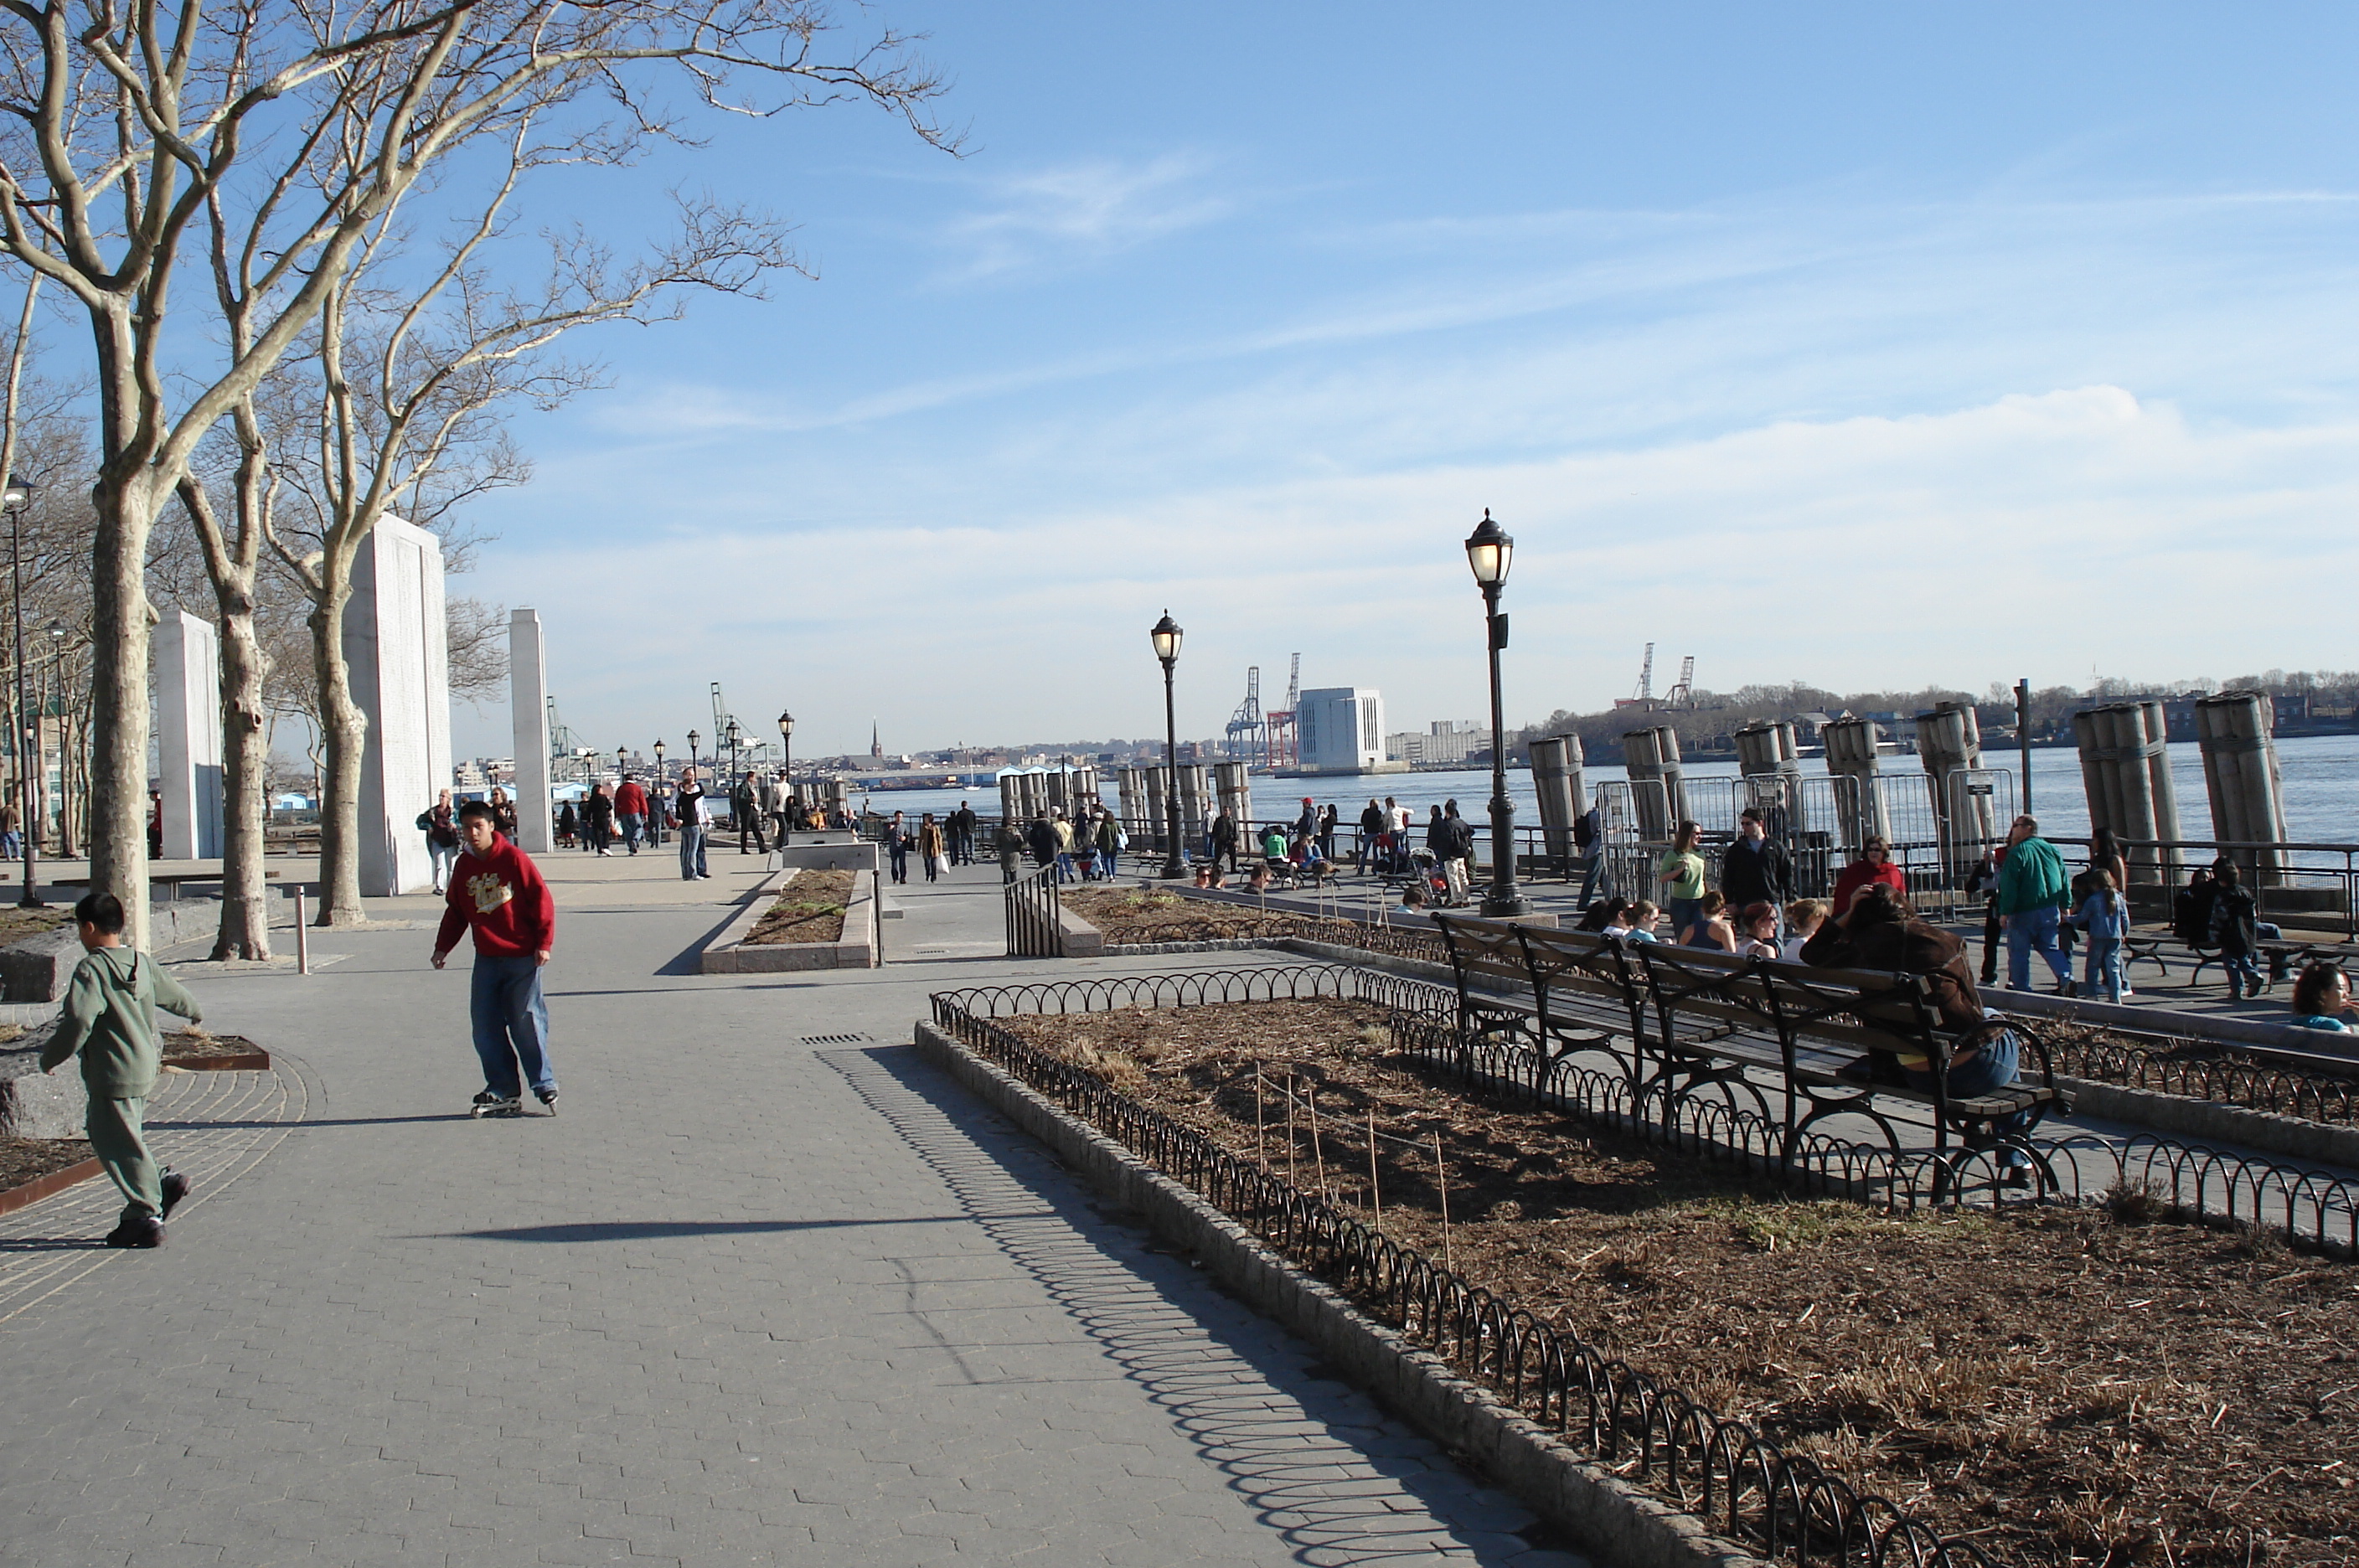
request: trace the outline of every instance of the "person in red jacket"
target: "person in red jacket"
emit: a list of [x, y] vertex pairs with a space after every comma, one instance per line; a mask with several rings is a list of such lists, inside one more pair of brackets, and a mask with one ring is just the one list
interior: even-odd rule
[[636, 857], [647, 822], [649, 806], [648, 798], [644, 787], [625, 774], [614, 793], [614, 809], [628, 853]]
[[446, 908], [430, 962], [441, 970], [463, 931], [472, 927], [475, 950], [471, 996], [473, 1042], [483, 1064], [486, 1086], [473, 1099], [475, 1116], [522, 1116], [522, 1086], [528, 1081], [541, 1105], [554, 1116], [559, 1092], [548, 1049], [549, 1015], [539, 976], [553, 943], [554, 905], [550, 889], [533, 862], [496, 828], [493, 810], [483, 802], [468, 801], [461, 810], [460, 832], [465, 848], [449, 881]]
[[1831, 917], [1839, 923], [1867, 887], [1877, 885], [1886, 886], [1905, 896], [1907, 890], [1904, 876], [1893, 860], [1888, 842], [1881, 836], [1870, 836], [1863, 843], [1860, 857], [1838, 874], [1832, 899]]

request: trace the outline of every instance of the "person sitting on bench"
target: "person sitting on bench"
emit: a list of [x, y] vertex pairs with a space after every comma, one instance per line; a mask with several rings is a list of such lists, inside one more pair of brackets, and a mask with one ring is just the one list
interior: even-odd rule
[[1271, 884], [1269, 866], [1265, 862], [1252, 866], [1247, 878], [1247, 890], [1256, 894], [1263, 894], [1269, 890]]
[[1609, 897], [1605, 900], [1593, 904], [1582, 916], [1576, 929], [1584, 932], [1603, 932], [1622, 923], [1623, 918], [1629, 907], [1627, 900], [1619, 897]]
[[[1946, 1093], [1953, 1100], [1976, 1098], [2017, 1082], [2020, 1047], [2017, 1038], [1982, 1006], [1963, 941], [1916, 917], [1903, 896], [1881, 883], [1868, 886], [1849, 909], [1833, 915], [1802, 948], [1802, 962], [1816, 967], [1873, 970], [1924, 975], [1931, 984], [1932, 998], [1945, 1026], [1962, 1034], [1950, 1057]], [[1906, 1086], [1930, 1092], [1938, 1083], [1930, 1059], [1919, 1051], [1878, 1051], [1845, 1069], [1843, 1074], [1888, 1083], [1896, 1068]], [[2012, 1187], [2030, 1184], [2028, 1157], [2010, 1149], [2002, 1179]], [[2035, 1118], [2030, 1112], [2017, 1112], [1995, 1120], [2000, 1132], [2027, 1131]]]
[[2338, 1033], [2353, 1033], [2350, 1018], [2359, 1012], [2359, 1004], [2354, 1004], [2348, 978], [2338, 965], [2324, 962], [2312, 962], [2297, 976], [2291, 995], [2292, 1028]]

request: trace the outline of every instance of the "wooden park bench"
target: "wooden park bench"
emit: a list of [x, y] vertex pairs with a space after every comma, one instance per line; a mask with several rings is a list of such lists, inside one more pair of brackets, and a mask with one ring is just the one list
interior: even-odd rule
[[[1832, 969], [1510, 922], [1437, 915], [1457, 979], [1462, 1031], [1506, 1040], [1531, 1052], [1538, 1081], [1564, 1056], [1600, 1051], [1618, 1063], [1636, 1114], [1672, 1126], [1689, 1105], [1714, 1094], [1734, 1113], [1751, 1113], [1779, 1131], [1789, 1161], [1812, 1126], [1832, 1116], [1854, 1114], [1875, 1125], [1896, 1154], [1904, 1149], [1896, 1112], [1913, 1107], [1930, 1122], [1935, 1153], [1955, 1173], [1978, 1156], [2010, 1150], [2025, 1155], [2054, 1183], [2053, 1171], [2027, 1139], [2028, 1127], [2061, 1103], [2044, 1041], [2018, 1029], [2024, 1062], [2015, 1083], [1977, 1097], [1953, 1096], [1947, 1088], [1950, 1060], [1964, 1037], [1945, 1025], [1925, 976]], [[1852, 1071], [1870, 1052], [1908, 1052], [1934, 1063], [1930, 1088], [1865, 1081]], [[2027, 1127], [2009, 1132], [2001, 1124], [2027, 1113]]]

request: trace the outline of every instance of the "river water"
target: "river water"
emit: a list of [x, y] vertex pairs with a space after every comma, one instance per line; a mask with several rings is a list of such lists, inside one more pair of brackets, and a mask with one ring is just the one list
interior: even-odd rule
[[[1421, 821], [1430, 806], [1455, 799], [1462, 814], [1481, 825], [1486, 821], [1491, 784], [1488, 768], [1307, 779], [1253, 778], [1254, 806], [1257, 819], [1292, 819], [1306, 793], [1321, 804], [1334, 803], [1348, 829], [1370, 798], [1391, 797], [1408, 805]], [[2284, 778], [2285, 811], [2293, 841], [2325, 844], [2359, 844], [2359, 734], [2283, 739], [2277, 743]], [[2047, 835], [2069, 838], [2087, 835], [2089, 821], [2077, 753], [2068, 747], [2033, 751], [2031, 804]], [[2198, 840], [2213, 837], [2199, 750], [2195, 742], [2180, 742], [2168, 746], [2183, 838]], [[877, 810], [944, 814], [964, 800], [984, 815], [998, 811], [996, 789], [934, 789], [876, 791], [867, 800]], [[1515, 768], [1507, 776], [1518, 826], [1538, 824], [1536, 798], [1528, 771]], [[1738, 766], [1730, 761], [1690, 763], [1684, 770], [1689, 779], [1734, 778]], [[1920, 771], [1913, 754], [1885, 758], [1886, 776], [1914, 779]], [[1626, 777], [1620, 764], [1589, 766], [1583, 773], [1587, 787]], [[1985, 766], [2012, 774], [2019, 769], [2019, 751], [1985, 752]], [[1801, 765], [1806, 775], [1825, 776], [1821, 760], [1809, 757]], [[1103, 784], [1111, 800], [1111, 776]]]

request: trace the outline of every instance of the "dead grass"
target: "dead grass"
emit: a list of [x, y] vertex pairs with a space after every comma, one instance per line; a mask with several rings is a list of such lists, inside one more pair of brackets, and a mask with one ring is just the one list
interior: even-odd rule
[[91, 1146], [84, 1139], [39, 1139], [0, 1135], [0, 1192], [8, 1192], [52, 1172], [91, 1159]]
[[1298, 914], [1262, 911], [1252, 907], [1187, 898], [1158, 888], [1094, 887], [1071, 889], [1061, 893], [1061, 904], [1102, 931], [1110, 946], [1317, 934], [1319, 923]]
[[2344, 1564], [2359, 1559], [2359, 1269], [2292, 1253], [2275, 1239], [2169, 1224], [2169, 1203], [2149, 1190], [2117, 1190], [2103, 1207], [1886, 1215], [1845, 1202], [1797, 1202], [1723, 1178], [1667, 1151], [1590, 1130], [1523, 1104], [1462, 1093], [1417, 1062], [1392, 1057], [1378, 1009], [1323, 1000], [1000, 1020], [1006, 1027], [1282, 1171], [1370, 1216], [1367, 1126], [1372, 1110], [1379, 1138], [1376, 1191], [1386, 1232], [1439, 1258], [1444, 1250], [1432, 1135], [1442, 1136], [1451, 1218], [1447, 1247], [1460, 1271], [1919, 1514], [2014, 1563]]
[[842, 937], [847, 905], [853, 888], [855, 873], [842, 870], [802, 870], [788, 883], [784, 893], [761, 918], [745, 941], [748, 944], [792, 944], [838, 942]]

